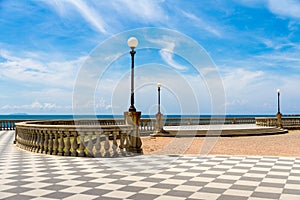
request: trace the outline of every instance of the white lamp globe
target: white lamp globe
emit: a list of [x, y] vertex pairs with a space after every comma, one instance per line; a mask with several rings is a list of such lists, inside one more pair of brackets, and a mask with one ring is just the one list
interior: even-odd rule
[[280, 94], [280, 89], [277, 89], [277, 93]]
[[127, 42], [129, 47], [132, 49], [136, 48], [138, 45], [138, 40], [134, 37], [130, 37]]
[[158, 83], [157, 86], [159, 88], [161, 88], [161, 83]]

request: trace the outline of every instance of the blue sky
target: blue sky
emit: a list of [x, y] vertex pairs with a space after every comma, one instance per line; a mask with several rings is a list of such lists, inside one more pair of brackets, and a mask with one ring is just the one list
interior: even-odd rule
[[[6, 114], [13, 113], [47, 114], [52, 113], [73, 113], [74, 93], [82, 68], [86, 66], [91, 55], [95, 56], [103, 43], [118, 35], [137, 29], [148, 27], [173, 30], [192, 39], [202, 46], [212, 60], [222, 80], [225, 99], [219, 102], [226, 110], [226, 114], [276, 114], [276, 89], [281, 88], [282, 113], [300, 113], [299, 99], [300, 73], [300, 1], [296, 0], [216, 0], [192, 1], [176, 0], [133, 1], [125, 0], [103, 1], [63, 0], [27, 1], [0, 0], [0, 113]], [[197, 114], [212, 114], [213, 91], [207, 84], [212, 84], [204, 74], [198, 72], [185, 58], [173, 53], [175, 41], [171, 41], [169, 37], [162, 37], [159, 41], [162, 49], [138, 49], [148, 41], [139, 40], [136, 57], [137, 72], [136, 77], [136, 108], [146, 114], [156, 114], [156, 82], [162, 82], [162, 108], [165, 114]], [[120, 114], [129, 108], [129, 81], [130, 55], [124, 53], [117, 56], [101, 77], [97, 77], [97, 84], [91, 104], [97, 114]], [[126, 40], [114, 44], [110, 49], [123, 49], [127, 46]], [[189, 93], [183, 86], [190, 88]], [[178, 98], [181, 96], [188, 96], [188, 98]], [[185, 51], [191, 53], [188, 47]], [[167, 49], [171, 52], [163, 51]]]

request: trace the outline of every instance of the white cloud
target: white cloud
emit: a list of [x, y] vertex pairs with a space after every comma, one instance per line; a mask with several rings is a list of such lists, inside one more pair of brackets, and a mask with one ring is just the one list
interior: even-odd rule
[[276, 14], [283, 17], [287, 17], [300, 19], [300, 2], [297, 0], [269, 0], [268, 3], [268, 7], [272, 13]]
[[184, 70], [188, 69], [186, 67], [181, 65], [174, 60], [174, 54], [166, 49], [162, 49], [161, 51], [160, 49], [160, 54], [163, 59], [166, 63], [172, 67], [173, 67], [178, 70]]
[[76, 77], [77, 71], [86, 58], [84, 57], [80, 57], [76, 60], [57, 62], [43, 62], [30, 58], [18, 57], [9, 52], [1, 50], [0, 55], [5, 61], [0, 62], [0, 76], [13, 80], [22, 82], [26, 83], [38, 83], [50, 86], [54, 86], [67, 87], [71, 88]]
[[221, 31], [216, 28], [214, 27], [217, 27], [210, 24], [206, 21], [203, 20], [197, 16], [196, 16], [193, 14], [188, 12], [182, 11], [182, 14], [189, 19], [193, 21], [194, 21], [195, 25], [198, 27], [203, 29], [217, 37], [222, 37]]
[[178, 46], [178, 38], [166, 37], [164, 37], [159, 40], [153, 39], [149, 39], [149, 41], [158, 45], [161, 47], [161, 50], [159, 51], [162, 58], [168, 65], [178, 70], [185, 70], [188, 68], [178, 63], [174, 60], [174, 51], [176, 47], [177, 44]]
[[[146, 0], [132, 1], [125, 0], [109, 1], [95, 1], [73, 0], [47, 0], [46, 3], [52, 7], [61, 17], [66, 18], [72, 18], [72, 15], [74, 15], [74, 11], [80, 14], [81, 17], [94, 29], [100, 33], [107, 34], [109, 33], [109, 30], [113, 30], [116, 28], [114, 26], [123, 26], [125, 25], [118, 22], [121, 21], [115, 17], [118, 16], [124, 19], [136, 20], [137, 19], [141, 20], [144, 22], [162, 22], [163, 20], [168, 18], [160, 4], [160, 1], [150, 1]], [[111, 15], [107, 16], [107, 11]], [[112, 27], [111, 24], [114, 24]]]
[[264, 6], [262, 7], [267, 7], [272, 13], [282, 17], [285, 17], [299, 19], [300, 17], [300, 4], [299, 0], [237, 0], [236, 2], [245, 6], [254, 8]]
[[[68, 17], [73, 14], [74, 10], [75, 9], [88, 24], [97, 31], [101, 33], [107, 33], [107, 26], [105, 22], [102, 20], [104, 19], [94, 7], [94, 5], [90, 5], [89, 6], [88, 1], [78, 0], [72, 1], [74, 0], [62, 0], [64, 1], [56, 0], [47, 0], [49, 1], [44, 1], [48, 4], [53, 7], [58, 14], [62, 17]], [[68, 6], [70, 5], [71, 7]]]
[[246, 99], [235, 99], [230, 102], [226, 102], [226, 106], [228, 107], [229, 106], [233, 107], [236, 106], [243, 106], [249, 103], [250, 102]]
[[31, 112], [29, 113], [35, 112], [39, 112], [39, 111], [43, 112], [56, 111], [69, 109], [70, 108], [66, 106], [66, 107], [58, 105], [54, 103], [47, 103], [49, 102], [42, 103], [38, 101], [35, 101], [30, 104], [17, 105], [7, 104], [0, 107], [1, 112], [7, 113], [20, 112]]
[[137, 1], [120, 0], [118, 1], [113, 1], [112, 5], [117, 11], [121, 12], [127, 16], [129, 18], [141, 19], [145, 22], [160, 22], [167, 18], [167, 16], [162, 8], [160, 4], [161, 1], [156, 0], [156, 1], [141, 0]]
[[230, 92], [231, 91], [237, 91], [237, 93], [243, 93], [242, 90], [246, 91], [246, 88], [253, 85], [253, 84], [257, 84], [263, 79], [264, 75], [265, 75], [263, 71], [249, 71], [242, 68], [237, 68], [235, 69], [228, 69], [224, 74], [224, 75], [223, 79], [226, 91]]
[[96, 102], [95, 108], [101, 110], [107, 110], [111, 109], [112, 105], [111, 107], [111, 104], [107, 104], [105, 99], [102, 97]]
[[104, 21], [102, 19], [104, 18], [101, 16], [99, 16], [97, 11], [93, 8], [87, 4], [87, 1], [79, 0], [73, 1], [75, 0], [68, 0], [68, 3], [73, 4], [71, 5], [75, 6], [78, 11], [87, 22], [93, 27], [101, 33], [106, 33], [106, 25]]

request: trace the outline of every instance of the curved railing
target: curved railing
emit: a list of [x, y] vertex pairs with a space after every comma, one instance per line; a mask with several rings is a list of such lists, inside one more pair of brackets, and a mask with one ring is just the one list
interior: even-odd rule
[[[255, 119], [254, 117], [252, 118], [171, 118], [163, 119], [163, 122], [164, 126], [178, 126], [195, 125], [199, 125], [220, 124], [255, 124]], [[141, 133], [143, 133], [150, 132], [155, 130], [155, 127], [156, 119], [148, 118], [142, 118], [140, 121], [140, 129]]]
[[15, 130], [15, 123], [25, 121], [27, 120], [16, 120], [10, 119], [12, 120], [0, 120], [0, 130]]
[[[299, 129], [300, 127], [300, 117], [296, 117], [296, 116], [294, 117], [282, 117], [281, 119], [282, 127], [288, 129]], [[275, 117], [259, 117], [257, 118], [256, 119], [256, 125], [261, 126], [265, 126], [276, 127], [277, 125], [277, 118]]]
[[[192, 125], [198, 125], [219, 124], [255, 124], [255, 118], [198, 118], [168, 118], [163, 121], [164, 126], [169, 126]], [[75, 120], [77, 125], [125, 125], [125, 120], [120, 118], [121, 119], [101, 119], [97, 120], [85, 119]], [[140, 118], [140, 124], [139, 128], [142, 133], [146, 133], [155, 131], [155, 126], [156, 120], [155, 118]], [[29, 120], [0, 120], [0, 130], [15, 130], [15, 123]], [[47, 123], [51, 121], [52, 125], [70, 125], [74, 120], [48, 120]], [[40, 123], [44, 123], [41, 120]]]
[[[18, 147], [29, 151], [53, 155], [68, 156], [91, 157], [113, 157], [131, 155], [131, 141], [132, 139], [133, 127], [129, 125], [102, 125], [102, 123], [96, 120], [82, 120], [75, 121], [61, 120], [59, 121], [32, 121], [16, 123], [16, 127], [15, 142]], [[107, 123], [109, 122], [102, 122]]]

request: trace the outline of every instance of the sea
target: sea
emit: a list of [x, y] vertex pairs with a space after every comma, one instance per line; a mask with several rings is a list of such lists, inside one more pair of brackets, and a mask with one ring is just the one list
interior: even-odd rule
[[[59, 114], [60, 115], [48, 114], [37, 115], [31, 114], [11, 114], [7, 115], [0, 115], [0, 120], [62, 120], [83, 119], [96, 119], [94, 118], [101, 119], [115, 119], [122, 118], [125, 116], [121, 115], [73, 115], [67, 114], [69, 115]], [[224, 118], [222, 117], [229, 118], [245, 118], [266, 117], [275, 117], [275, 113], [274, 115], [221, 115], [179, 115], [173, 114], [175, 115], [165, 115], [162, 117], [167, 118], [182, 118], [180, 119], [187, 118]], [[142, 118], [155, 118], [155, 115], [142, 115]]]

